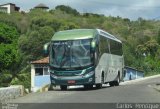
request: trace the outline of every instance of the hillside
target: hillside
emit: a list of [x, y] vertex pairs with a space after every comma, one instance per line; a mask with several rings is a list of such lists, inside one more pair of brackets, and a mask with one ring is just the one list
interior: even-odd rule
[[132, 21], [126, 18], [107, 16], [89, 13], [85, 13], [82, 15], [74, 9], [70, 7], [66, 6], [57, 6], [56, 8], [51, 10], [48, 12], [40, 10], [32, 10], [28, 13], [14, 13], [10, 15], [4, 13], [0, 13], [0, 74], [0, 86], [7, 86], [11, 84], [22, 84], [26, 87], [30, 87], [30, 63], [31, 61], [39, 59], [43, 57], [42, 49], [44, 44], [50, 40], [53, 35], [56, 31], [72, 29], [77, 28], [99, 28], [104, 30], [114, 35], [118, 38], [123, 41], [123, 49], [125, 60], [125, 65], [133, 67], [142, 70], [144, 70], [146, 75], [150, 75], [155, 74], [160, 72], [160, 20], [146, 20], [140, 17], [137, 21]]

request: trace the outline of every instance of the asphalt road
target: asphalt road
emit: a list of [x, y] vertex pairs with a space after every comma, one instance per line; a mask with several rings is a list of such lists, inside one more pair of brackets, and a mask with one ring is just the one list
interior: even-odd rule
[[[66, 108], [65, 104], [62, 103], [71, 103], [66, 105], [72, 105], [73, 107], [73, 102], [75, 106], [77, 102], [79, 107], [79, 108], [84, 105], [83, 104], [80, 103], [86, 103], [85, 105], [89, 106], [92, 105], [92, 107], [89, 108], [100, 108], [96, 106], [102, 106], [98, 103], [105, 103], [103, 104], [110, 103], [114, 103], [115, 106], [113, 107], [120, 108], [125, 108], [122, 106], [127, 106], [125, 107], [126, 109], [133, 108], [129, 106], [131, 105], [132, 106], [133, 105], [129, 103], [159, 103], [159, 109], [160, 107], [160, 93], [159, 91], [155, 89], [156, 84], [159, 84], [160, 82], [160, 76], [157, 76], [155, 77], [133, 81], [128, 82], [124, 82], [119, 85], [121, 86], [111, 87], [107, 86], [109, 85], [104, 85], [102, 89], [98, 89], [94, 88], [91, 90], [86, 90], [82, 87], [78, 88], [71, 88], [66, 91], [60, 91], [60, 89], [57, 89], [53, 91], [50, 91], [38, 93], [32, 93], [22, 97], [9, 101], [11, 103], [27, 103], [27, 105], [25, 104], [27, 107], [26, 109], [36, 109], [37, 103], [47, 103], [51, 103], [50, 105], [54, 103], [58, 104], [58, 106], [63, 106], [61, 107]], [[116, 103], [126, 103], [129, 105], [120, 105]], [[41, 108], [45, 108], [43, 106], [37, 105], [41, 107]], [[95, 107], [92, 104], [94, 103]], [[114, 105], [111, 105], [112, 109], [113, 108], [112, 106]], [[70, 109], [72, 108], [67, 108]]]

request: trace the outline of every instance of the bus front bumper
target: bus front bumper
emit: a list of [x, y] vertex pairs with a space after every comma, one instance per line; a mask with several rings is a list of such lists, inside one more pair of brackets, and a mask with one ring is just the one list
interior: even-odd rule
[[86, 76], [72, 76], [66, 77], [68, 76], [62, 77], [63, 76], [57, 77], [55, 77], [55, 76], [51, 74], [50, 76], [51, 82], [51, 84], [56, 85], [69, 85], [67, 86], [76, 85], [80, 85], [91, 84], [95, 84], [95, 74], [90, 75]]

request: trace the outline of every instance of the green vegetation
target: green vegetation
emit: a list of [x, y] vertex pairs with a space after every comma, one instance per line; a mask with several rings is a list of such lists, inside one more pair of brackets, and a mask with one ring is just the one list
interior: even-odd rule
[[115, 17], [100, 15], [91, 13], [86, 13], [82, 15], [76, 10], [68, 6], [61, 5], [53, 9], [48, 12], [41, 10], [33, 10], [28, 13], [13, 13], [9, 15], [4, 13], [0, 13], [0, 74], [0, 86], [7, 86], [13, 84], [21, 84], [26, 86], [24, 87], [30, 87], [30, 63], [31, 61], [39, 59], [43, 57], [42, 49], [44, 44], [50, 40], [55, 32], [62, 30], [65, 30], [77, 28], [99, 28], [104, 30], [118, 37], [123, 43], [123, 48], [125, 60], [125, 65], [133, 67], [142, 70], [144, 70], [146, 75], [158, 74], [160, 71], [160, 21], [151, 20], [147, 20], [140, 18], [135, 21], [131, 21], [127, 18]]

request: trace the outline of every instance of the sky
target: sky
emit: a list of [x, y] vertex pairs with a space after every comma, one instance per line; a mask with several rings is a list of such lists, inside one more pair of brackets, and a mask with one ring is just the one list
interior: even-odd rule
[[123, 18], [128, 18], [132, 20], [136, 20], [137, 18], [141, 17], [145, 19], [160, 19], [160, 0], [0, 0], [0, 4], [10, 3], [14, 3], [24, 11], [27, 11], [40, 3], [42, 3], [46, 5], [51, 9], [53, 9], [58, 5], [66, 5], [71, 7], [82, 13], [88, 12], [100, 14], [104, 14], [106, 16], [119, 16]]

